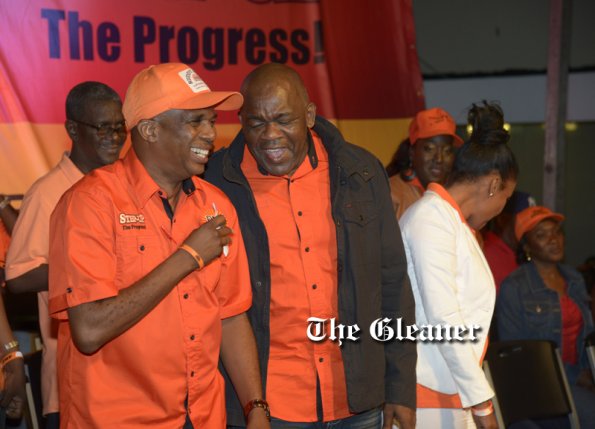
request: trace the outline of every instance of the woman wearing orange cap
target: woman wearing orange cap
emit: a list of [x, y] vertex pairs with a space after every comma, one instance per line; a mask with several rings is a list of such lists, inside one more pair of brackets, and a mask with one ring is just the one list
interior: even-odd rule
[[521, 211], [516, 217], [515, 234], [519, 242], [519, 262], [521, 266], [503, 281], [497, 303], [497, 321], [500, 340], [528, 339], [553, 340], [561, 349], [562, 359], [575, 401], [582, 427], [591, 427], [595, 421], [595, 393], [584, 344], [585, 336], [593, 330], [593, 322], [589, 307], [589, 297], [582, 276], [573, 268], [561, 263], [564, 257], [564, 235], [560, 225], [564, 218], [561, 214], [555, 213], [545, 207], [535, 206]]
[[[455, 148], [461, 146], [463, 141], [456, 133], [456, 124], [450, 115], [445, 111], [439, 108], [420, 111], [411, 122], [409, 129], [409, 139], [401, 143], [395, 154], [395, 158], [407, 151], [408, 155], [409, 167], [390, 178], [391, 196], [398, 220], [408, 207], [421, 198], [429, 183], [434, 182], [444, 184], [451, 170], [454, 160]], [[400, 159], [393, 159], [390, 166], [397, 164]]]
[[421, 325], [445, 326], [480, 325], [481, 331], [476, 341], [418, 342], [417, 384], [417, 428], [497, 428], [491, 400], [494, 394], [481, 368], [481, 360], [487, 344], [487, 336], [495, 302], [495, 287], [493, 277], [474, 233], [500, 212], [516, 186], [518, 167], [513, 154], [507, 143], [509, 135], [503, 128], [503, 114], [498, 106], [485, 103], [471, 107], [468, 118], [474, 127], [472, 136], [457, 152], [452, 171], [444, 187], [436, 183], [430, 183], [423, 197], [409, 208], [400, 220], [408, 265], [408, 269], [416, 304], [416, 324]]

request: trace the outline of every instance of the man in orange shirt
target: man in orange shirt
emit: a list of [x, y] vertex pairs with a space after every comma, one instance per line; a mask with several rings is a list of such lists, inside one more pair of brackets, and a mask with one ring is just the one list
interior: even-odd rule
[[50, 215], [63, 193], [89, 172], [96, 168], [116, 162], [127, 135], [122, 112], [122, 102], [117, 93], [107, 85], [97, 82], [84, 82], [71, 89], [66, 100], [66, 118], [65, 126], [72, 143], [72, 148], [52, 170], [35, 182], [25, 195], [18, 219], [13, 230], [12, 239], [7, 256], [6, 276], [8, 286], [13, 293], [38, 292], [38, 305], [40, 329], [43, 345], [42, 374], [41, 374], [43, 413], [46, 419], [46, 427], [50, 429], [59, 427], [59, 411], [58, 384], [56, 372], [57, 327], [48, 314], [48, 273], [49, 231]]
[[230, 110], [241, 107], [242, 95], [231, 92], [212, 92], [192, 69], [183, 64], [171, 63], [148, 67], [139, 73], [128, 87], [123, 112], [132, 137], [132, 148], [122, 160], [92, 172], [65, 193], [53, 213], [50, 226], [50, 312], [61, 320], [58, 337], [58, 356], [61, 428], [119, 428], [124, 429], [225, 428], [224, 382], [216, 367], [220, 355], [245, 406], [250, 428], [269, 428], [263, 401], [254, 338], [245, 312], [251, 305], [247, 260], [234, 208], [221, 191], [195, 176], [202, 173], [215, 138], [215, 109]]
[[[367, 331], [374, 319], [402, 317], [405, 324], [414, 324], [414, 301], [406, 270], [406, 259], [391, 201], [387, 178], [381, 163], [365, 150], [345, 142], [336, 127], [318, 116], [300, 77], [292, 68], [278, 64], [266, 64], [252, 71], [241, 85], [245, 103], [240, 112], [242, 130], [228, 149], [216, 153], [209, 163], [205, 178], [225, 191], [237, 208], [248, 254], [254, 301], [249, 313], [256, 336], [267, 402], [271, 405], [272, 428], [380, 428], [384, 403], [384, 428], [390, 428], [395, 417], [403, 429], [412, 429], [415, 423], [415, 344], [395, 341], [384, 343], [374, 341]], [[357, 325], [361, 330], [359, 341], [310, 341], [306, 335], [309, 317], [334, 320], [345, 325]], [[228, 414], [231, 425], [244, 426], [240, 405], [229, 390]]]

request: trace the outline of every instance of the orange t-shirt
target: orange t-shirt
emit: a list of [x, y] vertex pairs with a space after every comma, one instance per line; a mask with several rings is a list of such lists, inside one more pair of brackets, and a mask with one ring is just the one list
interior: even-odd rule
[[[63, 193], [83, 177], [83, 173], [79, 170], [66, 153], [58, 164], [44, 176], [35, 182], [27, 192], [23, 200], [18, 218], [13, 230], [12, 240], [7, 257], [6, 278], [10, 280], [18, 277], [48, 262], [49, 244], [49, 229], [50, 217], [53, 210]], [[38, 292], [39, 325], [43, 344], [43, 351], [41, 380], [43, 407], [43, 415], [59, 412], [58, 386], [56, 365], [57, 341], [57, 322], [49, 317], [48, 306], [48, 291]]]
[[[221, 341], [221, 320], [247, 311], [252, 301], [247, 261], [235, 210], [229, 200], [220, 190], [196, 177], [186, 180], [171, 221], [160, 196], [165, 194], [151, 178], [132, 149], [124, 159], [94, 171], [65, 193], [52, 215], [50, 227], [50, 310], [53, 316], [61, 319], [58, 338], [58, 359], [61, 424], [63, 428], [135, 428], [169, 429], [183, 426], [187, 412], [195, 428], [225, 428], [224, 382], [217, 368]], [[179, 248], [190, 233], [212, 215], [214, 207], [225, 216], [234, 233], [228, 256], [221, 256], [201, 270], [190, 273], [153, 309], [135, 325], [91, 355], [82, 354], [72, 342], [67, 309], [81, 304], [113, 297], [146, 275]]]
[[[271, 288], [270, 315], [270, 347], [267, 376], [266, 397], [274, 417], [291, 422], [312, 422], [318, 420], [316, 406], [316, 379], [319, 378], [324, 422], [349, 416], [343, 360], [338, 343], [329, 341], [313, 342], [306, 337], [308, 317], [338, 318], [337, 277], [337, 246], [335, 228], [331, 213], [330, 182], [328, 156], [319, 138], [314, 135], [314, 144], [309, 154], [290, 178], [261, 174], [254, 159], [246, 147], [242, 164], [242, 169], [253, 191], [260, 216], [266, 228], [270, 252]], [[317, 166], [313, 168], [312, 157], [317, 155]]]

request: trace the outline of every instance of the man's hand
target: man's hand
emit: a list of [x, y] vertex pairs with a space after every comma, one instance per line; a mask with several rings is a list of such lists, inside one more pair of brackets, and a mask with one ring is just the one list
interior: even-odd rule
[[0, 406], [7, 409], [7, 416], [10, 418], [20, 418], [22, 412], [24, 401], [26, 397], [25, 390], [25, 385], [26, 381], [24, 369], [24, 360], [17, 358], [7, 363], [4, 367], [4, 373], [5, 381], [4, 390], [1, 397]]
[[263, 408], [255, 407], [249, 414], [248, 416], [246, 429], [270, 429], [270, 423]]
[[399, 429], [415, 429], [416, 421], [416, 410], [402, 405], [386, 403], [384, 407], [384, 420], [383, 429], [391, 429], [393, 424], [393, 419], [395, 424], [397, 424]]
[[230, 228], [226, 226], [226, 218], [222, 215], [218, 215], [192, 232], [184, 242], [194, 249], [201, 257], [206, 265], [221, 254], [223, 250], [223, 246], [227, 245], [232, 241], [230, 236], [233, 232]]

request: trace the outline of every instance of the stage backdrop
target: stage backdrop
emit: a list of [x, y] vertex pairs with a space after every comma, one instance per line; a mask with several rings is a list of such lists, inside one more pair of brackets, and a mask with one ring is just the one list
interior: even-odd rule
[[[214, 90], [238, 90], [244, 76], [257, 65], [270, 61], [289, 64], [301, 74], [320, 113], [335, 122], [348, 139], [371, 150], [386, 163], [400, 140], [406, 136], [407, 119], [424, 107], [421, 78], [416, 51], [411, 0], [130, 0], [0, 0], [0, 193], [21, 193], [58, 162], [69, 141], [63, 126], [65, 96], [80, 81], [97, 80], [110, 85], [123, 97], [130, 79], [143, 68], [159, 62], [181, 62], [189, 64]], [[218, 146], [229, 143], [239, 128], [236, 113], [220, 114]]]

